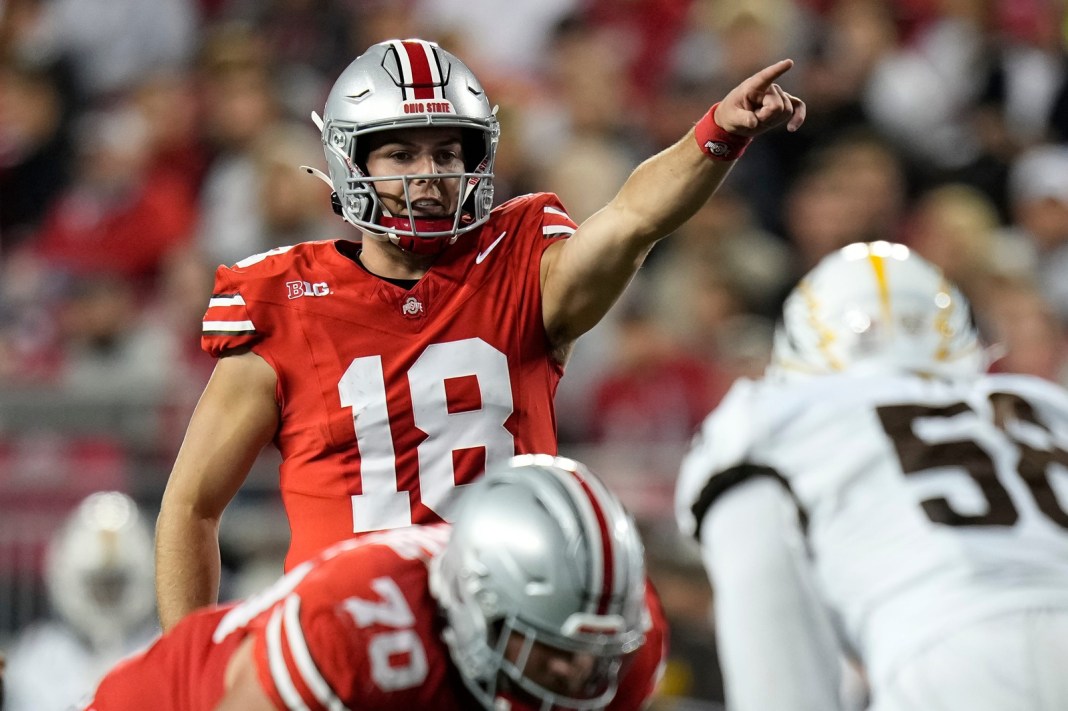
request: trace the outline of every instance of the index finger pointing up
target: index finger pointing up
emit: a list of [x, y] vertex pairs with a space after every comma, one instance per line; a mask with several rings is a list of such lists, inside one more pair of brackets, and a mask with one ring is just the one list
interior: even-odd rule
[[793, 59], [784, 59], [763, 69], [752, 76], [757, 83], [755, 88], [759, 90], [768, 90], [775, 81], [793, 67], [794, 63]]

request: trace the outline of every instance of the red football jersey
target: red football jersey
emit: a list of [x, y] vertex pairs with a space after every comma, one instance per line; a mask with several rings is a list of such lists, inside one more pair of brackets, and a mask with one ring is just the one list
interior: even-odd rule
[[[444, 711], [479, 708], [454, 668], [441, 636], [442, 617], [428, 589], [428, 560], [445, 546], [449, 527], [438, 525], [389, 531], [339, 543], [293, 569], [273, 586], [242, 603], [194, 612], [145, 652], [122, 663], [106, 677], [86, 711], [210, 711], [221, 700], [226, 662], [244, 639], [253, 634], [254, 659], [260, 683], [279, 709], [390, 711], [425, 709]], [[651, 588], [647, 590], [652, 623], [646, 642], [634, 655], [609, 710], [616, 711], [638, 710], [652, 693], [664, 655], [666, 624]]]
[[277, 249], [217, 270], [214, 293], [204, 319], [202, 346], [216, 357], [234, 348], [250, 347], [276, 370], [282, 421], [275, 441], [281, 453], [280, 487], [293, 534], [285, 565], [288, 570], [327, 545], [363, 532], [445, 521], [458, 488], [480, 477], [487, 465], [524, 453], [557, 453], [553, 399], [563, 368], [552, 356], [543, 323], [540, 283], [540, 258], [548, 245], [569, 236], [576, 227], [553, 194], [518, 197], [493, 210], [487, 223], [445, 250], [430, 270], [410, 291], [370, 274], [355, 261], [356, 243], [341, 240], [306, 243]]

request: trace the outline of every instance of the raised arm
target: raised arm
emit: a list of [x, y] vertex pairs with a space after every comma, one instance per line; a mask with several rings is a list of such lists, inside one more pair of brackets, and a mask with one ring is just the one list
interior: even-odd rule
[[275, 393], [276, 377], [274, 370], [263, 359], [251, 352], [220, 358], [194, 412], [165, 489], [156, 530], [156, 592], [161, 625], [165, 631], [194, 609], [217, 601], [221, 567], [218, 534], [222, 513], [245, 479], [259, 452], [272, 438], [278, 426], [279, 414]]
[[638, 166], [615, 197], [603, 208], [582, 223], [571, 238], [553, 245], [546, 251], [541, 264], [544, 324], [554, 346], [563, 347], [594, 326], [614, 303], [656, 242], [690, 218], [721, 184], [748, 139], [785, 124], [791, 132], [800, 127], [805, 117], [805, 103], [784, 91], [774, 82], [794, 65], [788, 58], [761, 70], [738, 85], [678, 142]]

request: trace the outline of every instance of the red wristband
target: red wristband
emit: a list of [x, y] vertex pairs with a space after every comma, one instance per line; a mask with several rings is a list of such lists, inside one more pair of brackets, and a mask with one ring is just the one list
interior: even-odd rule
[[714, 120], [714, 115], [719, 103], [715, 103], [709, 110], [696, 124], [694, 130], [695, 138], [700, 148], [709, 159], [720, 161], [732, 161], [742, 156], [748, 145], [752, 142], [752, 138], [729, 132], [720, 127]]

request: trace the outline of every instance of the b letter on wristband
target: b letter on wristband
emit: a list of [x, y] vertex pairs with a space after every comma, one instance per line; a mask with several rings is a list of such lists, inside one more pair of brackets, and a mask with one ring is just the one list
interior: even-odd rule
[[745, 150], [751, 142], [752, 138], [728, 132], [720, 127], [714, 120], [714, 114], [719, 104], [717, 103], [697, 122], [694, 131], [696, 140], [700, 148], [710, 159], [720, 161], [732, 161], [742, 156]]

